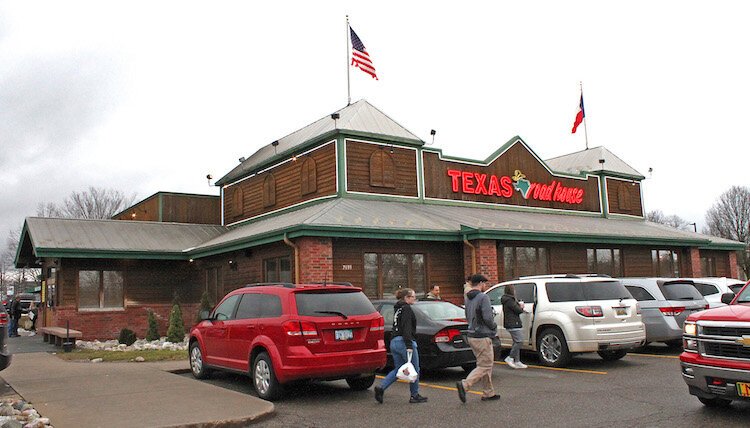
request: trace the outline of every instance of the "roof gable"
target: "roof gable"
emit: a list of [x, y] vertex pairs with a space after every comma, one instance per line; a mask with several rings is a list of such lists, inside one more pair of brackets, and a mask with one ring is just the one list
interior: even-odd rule
[[[578, 174], [585, 172], [611, 172], [619, 175], [623, 175], [637, 179], [642, 179], [646, 178], [642, 174], [626, 163], [603, 146], [599, 146], [581, 151], [545, 160], [549, 166], [557, 171]], [[603, 159], [603, 164], [599, 161]]]
[[216, 182], [216, 186], [226, 184], [251, 173], [274, 160], [284, 157], [298, 149], [315, 140], [332, 136], [337, 132], [348, 131], [378, 135], [410, 141], [419, 145], [425, 144], [422, 140], [365, 100], [360, 100], [337, 111], [339, 118], [334, 120], [331, 115], [327, 115], [316, 121], [272, 143], [262, 147], [227, 174]]

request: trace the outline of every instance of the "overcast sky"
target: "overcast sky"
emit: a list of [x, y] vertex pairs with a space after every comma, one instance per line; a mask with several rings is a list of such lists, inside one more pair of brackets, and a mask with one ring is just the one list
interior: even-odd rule
[[517, 134], [544, 160], [585, 149], [584, 132], [570, 133], [578, 106], [580, 81], [583, 85], [590, 147], [603, 145], [648, 178], [643, 184], [645, 209], [675, 214], [702, 227], [705, 212], [730, 185], [749, 186], [748, 157], [750, 89], [748, 10], [744, 1], [645, 1], [613, 2], [592, 1], [464, 2], [418, 1], [349, 1], [258, 2], [242, 1], [201, 2], [1, 1], [0, 11], [0, 238], [34, 214], [40, 202], [61, 202], [68, 194], [93, 186], [117, 189], [140, 200], [158, 191], [219, 194], [205, 179], [209, 172], [216, 180], [236, 166], [239, 158], [346, 105], [346, 15], [366, 47], [377, 70], [378, 82], [356, 69], [351, 69], [352, 101], [364, 98], [425, 141], [431, 141], [430, 129], [437, 129], [434, 146], [449, 155], [483, 159]]

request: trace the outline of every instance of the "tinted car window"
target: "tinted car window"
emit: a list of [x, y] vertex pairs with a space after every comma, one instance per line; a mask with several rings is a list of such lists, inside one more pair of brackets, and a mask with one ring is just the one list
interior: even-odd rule
[[500, 305], [501, 303], [501, 297], [504, 293], [504, 286], [499, 286], [487, 292], [487, 294], [490, 299], [492, 305]]
[[598, 282], [585, 282], [587, 283], [573, 282], [559, 283], [551, 282], [546, 284], [546, 289], [550, 302], [580, 301], [593, 300], [612, 300], [632, 297], [621, 283], [616, 281], [600, 281]]
[[739, 296], [736, 301], [738, 303], [750, 303], [750, 286], [744, 289]]
[[300, 292], [295, 294], [298, 313], [300, 315], [326, 317], [331, 316], [331, 312], [340, 312], [347, 316], [354, 315], [363, 315], [375, 312], [373, 305], [362, 292], [332, 292], [320, 293]]
[[394, 311], [394, 305], [389, 303], [385, 303], [380, 309], [380, 314], [383, 316], [385, 325], [392, 325], [393, 323]]
[[414, 309], [433, 320], [446, 320], [465, 319], [465, 313], [464, 309], [449, 302], [418, 302], [414, 304]]
[[240, 296], [241, 295], [234, 295], [229, 297], [217, 307], [214, 311], [213, 315], [213, 319], [221, 321], [224, 320], [232, 319], [233, 313]]
[[714, 285], [702, 283], [697, 283], [697, 281], [694, 285], [694, 286], [699, 292], [702, 296], [705, 296], [718, 293], [720, 291]]
[[517, 300], [527, 302], [532, 302], [535, 300], [534, 295], [535, 287], [533, 283], [521, 283], [515, 285], [515, 295]]
[[644, 288], [636, 286], [626, 286], [626, 288], [634, 298], [638, 301], [652, 301], [656, 299], [647, 291]]
[[235, 318], [239, 319], [258, 318], [269, 318], [281, 316], [281, 306], [280, 297], [272, 295], [248, 293], [242, 295]]
[[745, 284], [737, 284], [735, 285], [729, 285], [730, 290], [736, 294], [741, 290], [744, 285]]
[[667, 300], [699, 300], [704, 298], [691, 283], [683, 282], [668, 282], [660, 285], [659, 287]]

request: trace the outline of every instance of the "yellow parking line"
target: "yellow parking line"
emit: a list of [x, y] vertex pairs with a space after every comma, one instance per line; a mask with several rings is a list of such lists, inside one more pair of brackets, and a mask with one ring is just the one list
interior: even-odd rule
[[[430, 388], [451, 391], [457, 391], [456, 387], [447, 387], [447, 386], [431, 384], [420, 381], [420, 387], [422, 386]], [[465, 392], [478, 395], [483, 395], [483, 393], [479, 391], [468, 390]], [[397, 382], [408, 383], [406, 380], [397, 379]], [[384, 378], [384, 376], [376, 375], [377, 378], [382, 379]]]
[[679, 356], [665, 355], [654, 354], [638, 353], [629, 353], [626, 355], [631, 356], [640, 356], [658, 358], [675, 359], [679, 359]]
[[[577, 369], [559, 368], [543, 366], [533, 365], [528, 365], [529, 368], [534, 368], [547, 370], [558, 371], [570, 372], [577, 373], [593, 374], [600, 375], [607, 375], [608, 372], [589, 370]], [[495, 364], [502, 365], [508, 365], [504, 362], [494, 362]]]

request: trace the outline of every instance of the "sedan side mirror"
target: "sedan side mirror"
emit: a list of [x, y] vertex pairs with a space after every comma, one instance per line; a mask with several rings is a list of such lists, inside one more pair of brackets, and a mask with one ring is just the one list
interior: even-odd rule
[[201, 321], [210, 319], [210, 312], [207, 310], [202, 310], [201, 312], [200, 310], [199, 316]]
[[734, 300], [735, 296], [735, 294], [733, 293], [723, 293], [721, 296], [721, 302], [726, 304], [728, 305]]

